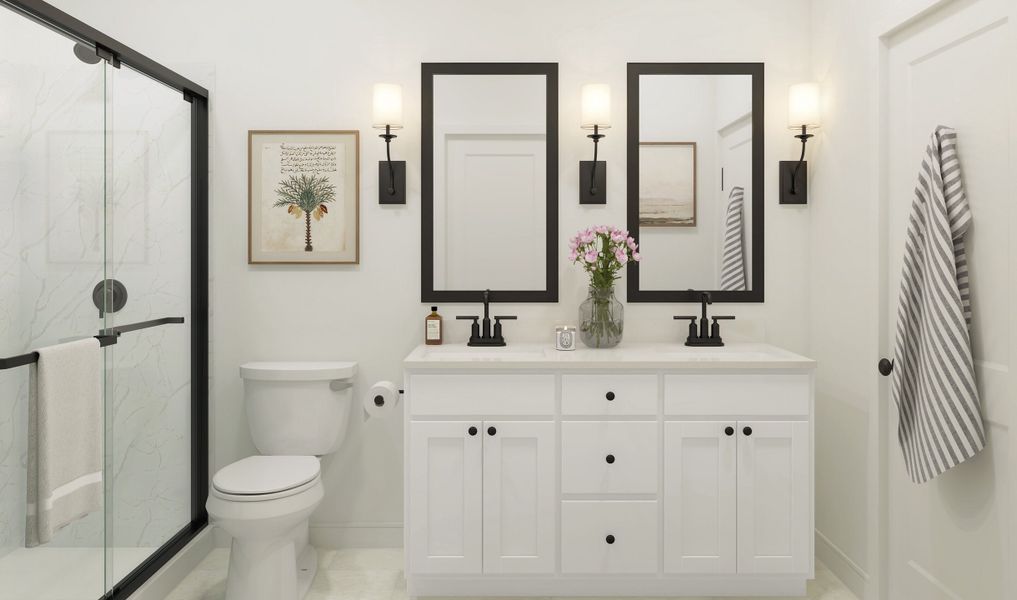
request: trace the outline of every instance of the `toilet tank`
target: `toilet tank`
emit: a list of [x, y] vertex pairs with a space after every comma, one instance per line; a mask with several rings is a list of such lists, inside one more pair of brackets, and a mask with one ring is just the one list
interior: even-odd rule
[[255, 445], [262, 455], [326, 455], [336, 451], [344, 439], [352, 409], [353, 397], [352, 379], [356, 371], [356, 362], [252, 362], [240, 366], [240, 373], [243, 380], [245, 405], [251, 434]]

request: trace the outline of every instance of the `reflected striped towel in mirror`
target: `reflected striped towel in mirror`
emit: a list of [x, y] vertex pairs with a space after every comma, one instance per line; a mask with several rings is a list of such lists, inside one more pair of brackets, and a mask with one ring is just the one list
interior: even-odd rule
[[972, 217], [962, 183], [955, 130], [940, 125], [932, 135], [923, 160], [907, 227], [898, 311], [892, 393], [899, 412], [898, 436], [909, 476], [916, 483], [925, 482], [975, 455], [985, 446], [985, 438], [969, 336], [971, 318], [967, 259], [963, 237], [969, 228]]
[[732, 187], [727, 208], [724, 241], [722, 251], [722, 263], [720, 279], [720, 290], [742, 291], [746, 290], [744, 247], [744, 209], [744, 191], [742, 187]]

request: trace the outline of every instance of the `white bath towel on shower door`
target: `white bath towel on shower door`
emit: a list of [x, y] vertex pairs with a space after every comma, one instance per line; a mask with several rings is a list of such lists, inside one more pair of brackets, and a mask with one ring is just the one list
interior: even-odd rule
[[956, 131], [940, 126], [932, 135], [920, 170], [907, 228], [898, 311], [892, 394], [899, 411], [898, 436], [908, 474], [915, 483], [925, 482], [975, 455], [985, 446], [985, 436], [970, 344], [969, 328], [971, 319], [967, 260], [964, 239], [972, 218], [961, 178]]
[[81, 340], [39, 349], [39, 361], [31, 367], [29, 409], [28, 452], [28, 474], [26, 546], [31, 547], [49, 542], [60, 528], [102, 507], [103, 492], [102, 475], [102, 454], [103, 420], [101, 379], [102, 369], [101, 351], [97, 338]]

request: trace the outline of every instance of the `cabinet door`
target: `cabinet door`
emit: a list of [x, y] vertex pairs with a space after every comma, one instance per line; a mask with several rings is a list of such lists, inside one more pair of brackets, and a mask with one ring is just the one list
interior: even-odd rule
[[422, 574], [439, 573], [480, 573], [482, 565], [482, 435], [480, 422], [412, 422], [410, 426], [409, 513], [409, 566], [412, 573]]
[[738, 428], [738, 572], [743, 573], [806, 573], [809, 567], [811, 508], [810, 438], [808, 422], [788, 422], [740, 421]]
[[738, 441], [735, 421], [711, 422], [669, 422], [665, 424], [664, 459], [664, 566], [667, 573], [734, 573], [736, 569], [736, 452]]
[[484, 488], [483, 569], [485, 573], [553, 573], [555, 566], [556, 498], [555, 482], [554, 425], [550, 422], [487, 422], [483, 426], [483, 472]]

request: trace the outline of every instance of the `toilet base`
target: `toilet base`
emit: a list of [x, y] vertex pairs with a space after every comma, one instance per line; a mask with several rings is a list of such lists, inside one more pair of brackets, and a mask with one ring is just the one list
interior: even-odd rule
[[296, 542], [291, 540], [271, 542], [250, 542], [238, 543], [235, 539], [232, 545], [227, 579], [225, 600], [300, 600], [306, 596], [317, 571], [317, 552], [312, 545], [304, 545], [300, 555], [296, 556]]
[[316, 573], [318, 565], [317, 552], [313, 546], [306, 544], [297, 559], [297, 584], [298, 598], [303, 598], [307, 595]]

